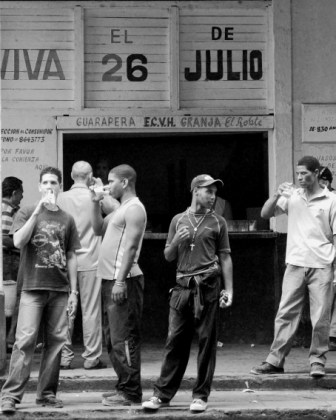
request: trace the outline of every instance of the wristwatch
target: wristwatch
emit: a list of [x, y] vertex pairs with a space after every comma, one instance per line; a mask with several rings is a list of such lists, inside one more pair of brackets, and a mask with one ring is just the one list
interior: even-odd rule
[[76, 290], [71, 290], [71, 294], [76, 294], [74, 295], [78, 296], [79, 292]]

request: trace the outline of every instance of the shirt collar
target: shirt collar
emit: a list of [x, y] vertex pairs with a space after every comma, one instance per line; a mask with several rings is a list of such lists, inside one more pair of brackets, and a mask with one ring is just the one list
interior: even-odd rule
[[[326, 186], [324, 186], [324, 188], [320, 190], [320, 192], [316, 195], [313, 198], [313, 200], [324, 197], [329, 197], [331, 192], [330, 192]], [[297, 194], [301, 196], [303, 198], [308, 201], [307, 198], [305, 191], [303, 188], [299, 188], [298, 190], [297, 188]]]
[[70, 189], [74, 189], [78, 188], [85, 189], [90, 189], [84, 184], [76, 183], [78, 184], [73, 184]]

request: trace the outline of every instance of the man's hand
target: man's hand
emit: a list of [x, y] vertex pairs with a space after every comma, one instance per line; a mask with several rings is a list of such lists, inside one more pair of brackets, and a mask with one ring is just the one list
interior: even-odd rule
[[220, 297], [219, 302], [220, 308], [226, 308], [232, 305], [232, 293], [229, 292], [225, 290], [222, 290], [220, 293]]
[[75, 293], [71, 293], [69, 296], [68, 301], [68, 315], [71, 316], [75, 314], [76, 312], [77, 307], [78, 303], [78, 298], [76, 294]]
[[122, 284], [115, 282], [115, 283], [112, 289], [111, 297], [113, 302], [117, 304], [122, 304], [127, 298], [127, 287], [125, 282], [122, 286]]
[[175, 235], [174, 236], [172, 243], [174, 243], [174, 245], [178, 245], [186, 241], [190, 236], [189, 228], [186, 226], [181, 226], [177, 231]]

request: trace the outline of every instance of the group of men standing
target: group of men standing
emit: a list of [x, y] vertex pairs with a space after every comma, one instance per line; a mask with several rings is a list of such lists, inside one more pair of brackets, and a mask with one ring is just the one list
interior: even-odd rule
[[[8, 377], [2, 389], [1, 409], [5, 413], [15, 412], [17, 403], [21, 402], [30, 372], [39, 326], [43, 324], [43, 347], [38, 382], [36, 404], [62, 408], [64, 403], [56, 397], [60, 367], [70, 369], [73, 356], [71, 340], [79, 293], [83, 319], [84, 369], [97, 369], [106, 367], [101, 359], [103, 329], [109, 356], [118, 378], [115, 391], [104, 393], [102, 403], [108, 405], [142, 403], [140, 337], [144, 284], [144, 277], [138, 262], [147, 221], [146, 210], [136, 194], [136, 171], [128, 165], [120, 165], [110, 170], [108, 177], [108, 186], [103, 186], [99, 179], [93, 177], [91, 165], [80, 160], [73, 165], [71, 176], [74, 183], [69, 191], [61, 193], [62, 175], [58, 168], [46, 167], [40, 172], [39, 189], [42, 198], [33, 205], [23, 207], [19, 210], [11, 230], [14, 245], [21, 250], [21, 260], [18, 277], [22, 285], [20, 306], [15, 343], [13, 347]], [[216, 316], [223, 274], [227, 290], [222, 296], [223, 307], [232, 303], [232, 264], [225, 220], [211, 210], [215, 200], [217, 187], [221, 182], [205, 174], [192, 180], [192, 204], [186, 212], [174, 218], [170, 227], [165, 254], [168, 261], [178, 258], [177, 284], [171, 298], [169, 336], [167, 341], [165, 358], [158, 387], [165, 396], [162, 401], [173, 398], [186, 368], [194, 328], [201, 338], [199, 375], [193, 394], [194, 411], [204, 411], [209, 393], [215, 365], [216, 339]], [[179, 354], [183, 349], [183, 357]]]
[[[19, 210], [12, 229], [14, 245], [22, 250], [19, 273], [22, 289], [16, 339], [13, 349], [8, 377], [2, 389], [2, 412], [13, 413], [23, 396], [29, 376], [38, 329], [43, 316], [44, 343], [38, 383], [36, 404], [62, 408], [63, 404], [56, 396], [60, 366], [70, 367], [72, 356], [71, 339], [79, 292], [83, 317], [84, 369], [95, 369], [106, 367], [102, 361], [102, 326], [110, 359], [117, 376], [116, 390], [103, 393], [102, 403], [110, 406], [142, 403], [140, 337], [144, 284], [144, 277], [138, 262], [147, 221], [146, 210], [136, 194], [136, 171], [128, 165], [120, 165], [109, 170], [107, 187], [92, 176], [92, 168], [86, 161], [74, 163], [71, 175], [74, 183], [69, 191], [60, 194], [62, 175], [58, 169], [49, 167], [41, 170], [39, 186], [41, 198], [38, 203]], [[196, 381], [192, 391], [191, 412], [203, 412], [206, 408], [215, 369], [216, 357], [218, 308], [232, 305], [233, 291], [231, 252], [226, 221], [213, 210], [218, 186], [222, 186], [222, 181], [203, 174], [194, 178], [191, 183], [192, 205], [172, 219], [164, 251], [166, 261], [177, 260], [176, 283], [170, 294], [168, 335], [160, 375], [154, 386], [153, 396], [142, 404], [144, 409], [155, 410], [168, 405], [178, 390], [187, 366], [193, 336], [196, 331], [199, 345]], [[332, 281], [335, 277], [336, 213], [336, 196], [319, 184], [319, 162], [309, 155], [298, 162], [296, 170], [300, 189], [284, 182], [265, 203], [261, 214], [265, 218], [284, 213], [288, 214], [287, 267], [283, 283], [283, 292], [275, 324], [275, 335], [270, 354], [263, 364], [252, 369], [253, 374], [281, 373], [296, 331], [304, 302], [305, 288], [309, 290], [313, 329], [310, 356], [312, 376], [323, 376], [328, 342], [332, 297]]]

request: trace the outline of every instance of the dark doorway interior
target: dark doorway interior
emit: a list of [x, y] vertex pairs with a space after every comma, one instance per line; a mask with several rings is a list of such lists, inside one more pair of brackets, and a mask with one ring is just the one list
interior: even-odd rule
[[[138, 175], [137, 194], [146, 206], [152, 232], [167, 232], [171, 218], [177, 213], [186, 209], [190, 204], [190, 181], [196, 174], [209, 173], [224, 180], [224, 187], [218, 194], [231, 202], [234, 219], [248, 219], [247, 208], [260, 208], [268, 196], [268, 161], [267, 136], [263, 133], [219, 133], [168, 134], [81, 133], [64, 135], [64, 179], [65, 189], [69, 188], [72, 182], [70, 177], [71, 167], [76, 160], [88, 160], [94, 168], [101, 157], [108, 157], [110, 168], [121, 163], [128, 163], [136, 169]], [[222, 312], [220, 339], [224, 341], [243, 341], [262, 342], [272, 335], [274, 303], [274, 240], [235, 238], [233, 234], [230, 240], [234, 270], [235, 301], [233, 307]], [[165, 239], [145, 239], [139, 262], [145, 276], [145, 287], [143, 321], [143, 338], [147, 341], [164, 339], [167, 332], [168, 310], [168, 291], [175, 283], [175, 264], [166, 262], [163, 256]], [[76, 340], [81, 341], [81, 321], [79, 313], [76, 320]]]
[[108, 157], [110, 167], [123, 163], [128, 163], [136, 169], [138, 175], [137, 194], [146, 206], [150, 228], [154, 232], [167, 232], [170, 221], [173, 215], [185, 209], [190, 203], [190, 181], [196, 174], [207, 173], [224, 180], [224, 187], [218, 194], [231, 202], [234, 219], [248, 219], [246, 208], [261, 207], [268, 195], [268, 163], [267, 136], [263, 133], [226, 133], [158, 134], [138, 133], [134, 134], [122, 133], [77, 133], [75, 134], [64, 134], [64, 190], [70, 188], [72, 182], [70, 176], [72, 164], [78, 160], [88, 160], [94, 168], [101, 157]]

